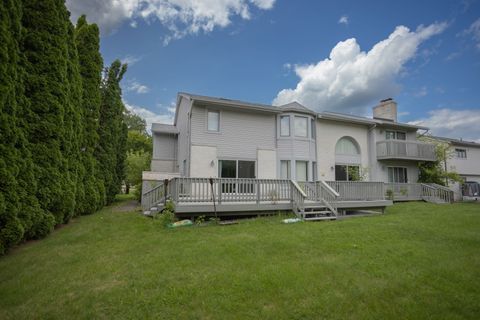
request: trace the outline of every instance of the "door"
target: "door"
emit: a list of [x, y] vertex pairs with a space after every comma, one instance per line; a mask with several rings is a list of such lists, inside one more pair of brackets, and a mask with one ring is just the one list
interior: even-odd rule
[[[238, 178], [247, 178], [254, 179], [255, 177], [255, 161], [243, 161], [239, 160], [238, 163]], [[254, 185], [255, 184], [251, 183], [240, 182], [238, 185], [238, 192], [241, 193], [253, 193], [254, 191]]]

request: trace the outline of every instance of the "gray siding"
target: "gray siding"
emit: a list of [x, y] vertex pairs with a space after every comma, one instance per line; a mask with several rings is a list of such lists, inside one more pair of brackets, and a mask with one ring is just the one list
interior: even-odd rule
[[153, 140], [153, 159], [172, 160], [176, 160], [176, 151], [177, 139], [176, 135], [171, 134], [159, 133], [154, 133]]
[[216, 146], [218, 159], [257, 159], [257, 149], [275, 149], [275, 115], [248, 112], [212, 108], [211, 109], [220, 111], [220, 132], [207, 132], [207, 108], [203, 107], [195, 106], [192, 109], [192, 120], [191, 124], [192, 136], [192, 145]]
[[176, 126], [179, 131], [178, 140], [178, 152], [177, 161], [178, 171], [183, 175], [189, 176], [189, 160], [190, 141], [189, 143], [190, 135], [190, 123], [191, 101], [185, 97], [181, 96], [178, 109], [177, 120]]

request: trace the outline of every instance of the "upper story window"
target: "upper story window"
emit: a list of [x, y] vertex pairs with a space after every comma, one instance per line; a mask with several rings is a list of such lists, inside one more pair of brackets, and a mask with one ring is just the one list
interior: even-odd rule
[[456, 157], [459, 158], [467, 158], [466, 149], [464, 149], [456, 148], [455, 151]]
[[210, 131], [215, 132], [219, 132], [219, 127], [220, 115], [219, 111], [208, 111], [207, 120], [207, 130]]
[[295, 122], [294, 120], [295, 128], [295, 136], [298, 137], [307, 137], [308, 129], [308, 118], [305, 117], [295, 116]]
[[280, 136], [290, 136], [290, 116], [281, 116], [280, 119]]
[[387, 130], [386, 133], [386, 139], [389, 140], [393, 139], [400, 140], [406, 140], [406, 134], [405, 132], [397, 131], [393, 131]]
[[352, 139], [347, 137], [344, 137], [339, 140], [338, 141], [335, 148], [335, 154], [346, 155], [359, 155], [360, 153], [359, 149], [356, 144]]

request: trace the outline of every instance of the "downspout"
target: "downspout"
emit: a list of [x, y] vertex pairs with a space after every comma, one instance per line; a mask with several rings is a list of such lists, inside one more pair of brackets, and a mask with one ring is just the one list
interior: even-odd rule
[[[374, 166], [374, 164], [376, 160], [376, 146], [375, 135], [373, 131], [377, 126], [377, 124], [375, 123], [369, 127], [368, 132], [369, 137], [368, 141], [369, 153], [368, 151], [370, 170], [369, 177], [369, 181], [372, 181], [373, 175], [374, 175], [376, 179], [377, 174], [377, 169], [376, 165]], [[375, 175], [374, 172], [374, 168], [375, 166]]]

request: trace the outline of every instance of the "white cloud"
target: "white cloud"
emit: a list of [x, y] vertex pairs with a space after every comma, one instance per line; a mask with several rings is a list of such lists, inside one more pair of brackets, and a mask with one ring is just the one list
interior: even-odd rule
[[479, 50], [480, 50], [480, 18], [477, 19], [477, 20], [472, 23], [470, 27], [462, 32], [463, 35], [470, 35], [475, 43], [476, 48]]
[[349, 17], [346, 15], [344, 15], [340, 17], [338, 21], [339, 24], [343, 24], [348, 25], [349, 23]]
[[74, 22], [82, 14], [86, 14], [89, 21], [97, 23], [103, 34], [111, 32], [127, 20], [143, 19], [148, 22], [157, 20], [169, 30], [169, 34], [165, 36], [164, 43], [168, 43], [172, 39], [178, 39], [190, 34], [207, 33], [218, 27], [225, 27], [231, 24], [231, 16], [239, 16], [243, 19], [250, 19], [252, 7], [262, 10], [271, 10], [276, 0], [81, 0], [67, 0], [66, 5], [72, 13], [71, 17]]
[[149, 92], [149, 88], [147, 86], [140, 83], [136, 80], [135, 79], [127, 81], [126, 87], [126, 91], [132, 91], [137, 93], [138, 94], [144, 94], [148, 92]]
[[171, 107], [161, 107], [164, 111], [160, 114], [139, 106], [134, 105], [124, 101], [125, 106], [128, 110], [144, 119], [147, 124], [147, 129], [150, 133], [152, 123], [160, 123], [173, 124], [174, 118], [175, 108], [171, 109]]
[[471, 109], [463, 110], [458, 110], [447, 108], [442, 108], [444, 109], [431, 110], [428, 117], [418, 120], [410, 122], [412, 124], [425, 126], [430, 128], [433, 135], [453, 138], [480, 142], [480, 126], [477, 125], [480, 123], [480, 110]]
[[121, 59], [120, 59], [123, 64], [128, 64], [129, 67], [133, 65], [142, 60], [142, 57], [138, 56], [130, 55], [128, 55]]
[[354, 38], [339, 42], [332, 50], [329, 57], [317, 63], [306, 65], [295, 65], [295, 71], [300, 80], [294, 89], [282, 89], [272, 103], [278, 105], [285, 104], [293, 101], [297, 101], [315, 110], [334, 110], [344, 112], [355, 112], [359, 114], [365, 114], [367, 106], [382, 98], [394, 96], [399, 92], [400, 88], [395, 79], [404, 69], [404, 65], [416, 55], [417, 50], [421, 43], [433, 36], [442, 32], [447, 27], [447, 23], [435, 23], [428, 26], [420, 26], [414, 31], [410, 31], [406, 26], [398, 26], [388, 38], [377, 43], [367, 52], [360, 50], [360, 46]]
[[422, 86], [424, 87], [421, 87], [418, 91], [414, 93], [414, 96], [419, 97], [423, 97], [427, 95], [428, 93], [427, 87], [426, 86]]

